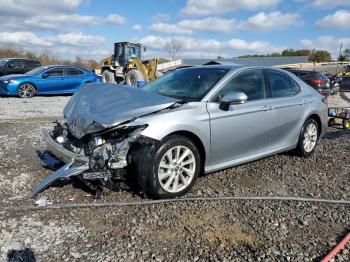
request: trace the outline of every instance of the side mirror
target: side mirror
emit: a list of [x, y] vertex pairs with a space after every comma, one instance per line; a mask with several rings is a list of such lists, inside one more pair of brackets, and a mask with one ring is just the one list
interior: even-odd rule
[[231, 104], [244, 104], [247, 100], [248, 98], [246, 94], [242, 92], [230, 92], [226, 94], [221, 100], [219, 108], [224, 111], [228, 111]]
[[42, 76], [43, 79], [48, 78], [49, 74], [48, 76], [48, 73], [43, 73]]
[[15, 66], [12, 64], [8, 64], [9, 69], [10, 68], [13, 68]]

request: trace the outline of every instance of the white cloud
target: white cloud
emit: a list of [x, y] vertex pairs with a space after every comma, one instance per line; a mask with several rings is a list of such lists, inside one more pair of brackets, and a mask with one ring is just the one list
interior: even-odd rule
[[124, 24], [126, 22], [126, 18], [121, 16], [118, 14], [110, 14], [110, 16], [109, 14], [105, 20], [106, 23], [113, 24]]
[[175, 24], [161, 23], [153, 24], [150, 28], [154, 31], [165, 34], [185, 34], [189, 35], [199, 31], [205, 32], [222, 33], [231, 33], [237, 30], [254, 31], [276, 31], [283, 30], [291, 26], [300, 24], [300, 15], [293, 13], [282, 13], [279, 11], [274, 11], [276, 12], [266, 13], [262, 12], [250, 17], [245, 21], [241, 21], [233, 19], [227, 19], [216, 17], [209, 17], [202, 19], [190, 19], [182, 20]]
[[195, 15], [209, 15], [229, 13], [230, 12], [240, 10], [255, 10], [261, 8], [265, 8], [274, 6], [281, 0], [214, 0], [208, 1], [210, 0], [188, 0], [185, 7], [181, 10], [181, 14], [186, 16]]
[[235, 20], [233, 19], [226, 19], [215, 17], [207, 17], [207, 18], [199, 20], [194, 19], [188, 20], [183, 20], [181, 21], [176, 25], [184, 29], [188, 29], [194, 31], [216, 32], [221, 33], [228, 33], [235, 29]]
[[56, 36], [50, 36], [42, 38], [45, 39], [55, 44], [73, 46], [85, 47], [98, 46], [105, 42], [105, 38], [101, 37], [102, 36], [90, 35], [86, 35], [80, 32], [78, 32], [74, 33], [60, 34]]
[[41, 14], [46, 14], [50, 13], [52, 14], [72, 12], [77, 9], [77, 7], [85, 0], [62, 0], [58, 1], [38, 0], [33, 1], [23, 0], [0, 0], [0, 15], [14, 15], [29, 16]]
[[274, 12], [268, 13], [261, 12], [253, 16], [249, 17], [247, 21], [241, 22], [239, 27], [245, 30], [260, 31], [264, 31], [283, 30], [291, 26], [300, 24], [300, 15], [293, 13], [282, 13], [279, 11]]
[[315, 6], [325, 8], [330, 7], [341, 6], [345, 6], [350, 5], [350, 1], [348, 0], [314, 0], [313, 3]]
[[350, 27], [350, 12], [346, 10], [339, 10], [332, 14], [328, 15], [323, 18], [322, 19], [317, 21], [316, 24], [317, 26], [325, 28], [330, 28], [349, 29]]
[[161, 23], [155, 23], [150, 26], [150, 29], [157, 32], [161, 33], [172, 34], [191, 34], [193, 33], [192, 30], [182, 28], [175, 24]]
[[133, 30], [136, 31], [140, 31], [144, 28], [140, 25], [138, 24], [134, 24], [136, 25], [133, 25]]
[[336, 38], [332, 36], [321, 36], [315, 39], [302, 39], [300, 42], [302, 48], [312, 49], [329, 51], [332, 55], [333, 59], [334, 58], [338, 57], [340, 45], [342, 42], [343, 46], [349, 46], [350, 44], [350, 37], [338, 38]]
[[[227, 41], [219, 41], [215, 39], [198, 39], [187, 37], [182, 36], [175, 39], [181, 42], [181, 57], [194, 57], [211, 58], [215, 58], [220, 55], [223, 55], [225, 57], [231, 57], [235, 54], [252, 53], [264, 53], [277, 52], [282, 51], [286, 47], [278, 47], [271, 44], [267, 42], [260, 41], [256, 41], [250, 42], [240, 39], [231, 39]], [[142, 43], [149, 49], [151, 54], [166, 55], [165, 48], [166, 44], [173, 38], [169, 37], [165, 37], [161, 36], [150, 35], [138, 40]]]
[[46, 39], [41, 38], [30, 32], [3, 32], [1, 33], [0, 34], [0, 43], [6, 45], [30, 46], [34, 46], [47, 47], [52, 45], [52, 43], [44, 40]]

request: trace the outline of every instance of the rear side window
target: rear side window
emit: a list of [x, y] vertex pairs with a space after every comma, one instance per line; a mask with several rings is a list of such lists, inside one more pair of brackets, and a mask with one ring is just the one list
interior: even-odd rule
[[66, 71], [68, 76], [80, 75], [84, 74], [84, 72], [76, 68], [67, 68]]
[[49, 70], [46, 72], [47, 76], [52, 77], [59, 76], [63, 76], [64, 72], [63, 68], [57, 68]]
[[248, 101], [258, 100], [266, 98], [266, 93], [261, 70], [249, 70], [239, 73], [227, 82], [218, 93], [216, 98], [213, 100], [217, 102], [221, 100], [227, 93], [232, 92], [242, 92], [246, 94], [248, 98]]
[[299, 92], [300, 88], [297, 83], [293, 80], [287, 75], [283, 73], [271, 70], [267, 70], [266, 72], [267, 80], [269, 84], [271, 92], [271, 97], [274, 98], [288, 97], [296, 95]]

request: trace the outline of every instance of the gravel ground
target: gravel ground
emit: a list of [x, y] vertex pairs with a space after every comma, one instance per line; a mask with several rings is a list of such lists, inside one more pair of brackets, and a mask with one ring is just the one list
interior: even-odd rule
[[[13, 256], [10, 250], [22, 251], [28, 256], [32, 253], [38, 261], [214, 261], [319, 261], [350, 229], [350, 217], [349, 206], [324, 204], [271, 201], [216, 201], [163, 204], [147, 206], [35, 211], [37, 212], [10, 212], [0, 211], [0, 261], [5, 261], [8, 255]], [[321, 141], [315, 153], [307, 159], [302, 159], [290, 153], [282, 154], [201, 177], [188, 196], [284, 196], [311, 197], [350, 200], [349, 156], [350, 150], [350, 131], [337, 128], [330, 128], [325, 138]], [[53, 171], [43, 167], [38, 155], [45, 148], [40, 135], [40, 128], [50, 128], [52, 120], [60, 116], [63, 106], [70, 97], [44, 97], [24, 100], [12, 98], [0, 98], [0, 145], [0, 197], [2, 207], [34, 206], [35, 202], [30, 196], [31, 189], [43, 178]], [[111, 201], [133, 201], [141, 199], [130, 192], [117, 192], [105, 189], [102, 199], [96, 200], [77, 183], [58, 183], [39, 195], [55, 204], [64, 203], [84, 203]], [[331, 107], [348, 103], [346, 95], [341, 97], [332, 97], [330, 101]], [[349, 245], [336, 257], [335, 261], [350, 261]], [[51, 109], [39, 110], [44, 113], [22, 113], [28, 109], [40, 107], [46, 108], [48, 104]], [[6, 120], [16, 120], [10, 123]]]

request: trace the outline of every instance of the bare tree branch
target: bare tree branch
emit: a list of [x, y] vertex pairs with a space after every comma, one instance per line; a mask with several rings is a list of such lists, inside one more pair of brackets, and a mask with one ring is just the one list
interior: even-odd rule
[[172, 39], [165, 44], [165, 48], [169, 56], [172, 60], [176, 60], [175, 59], [182, 47], [182, 43], [178, 40], [174, 39]]

